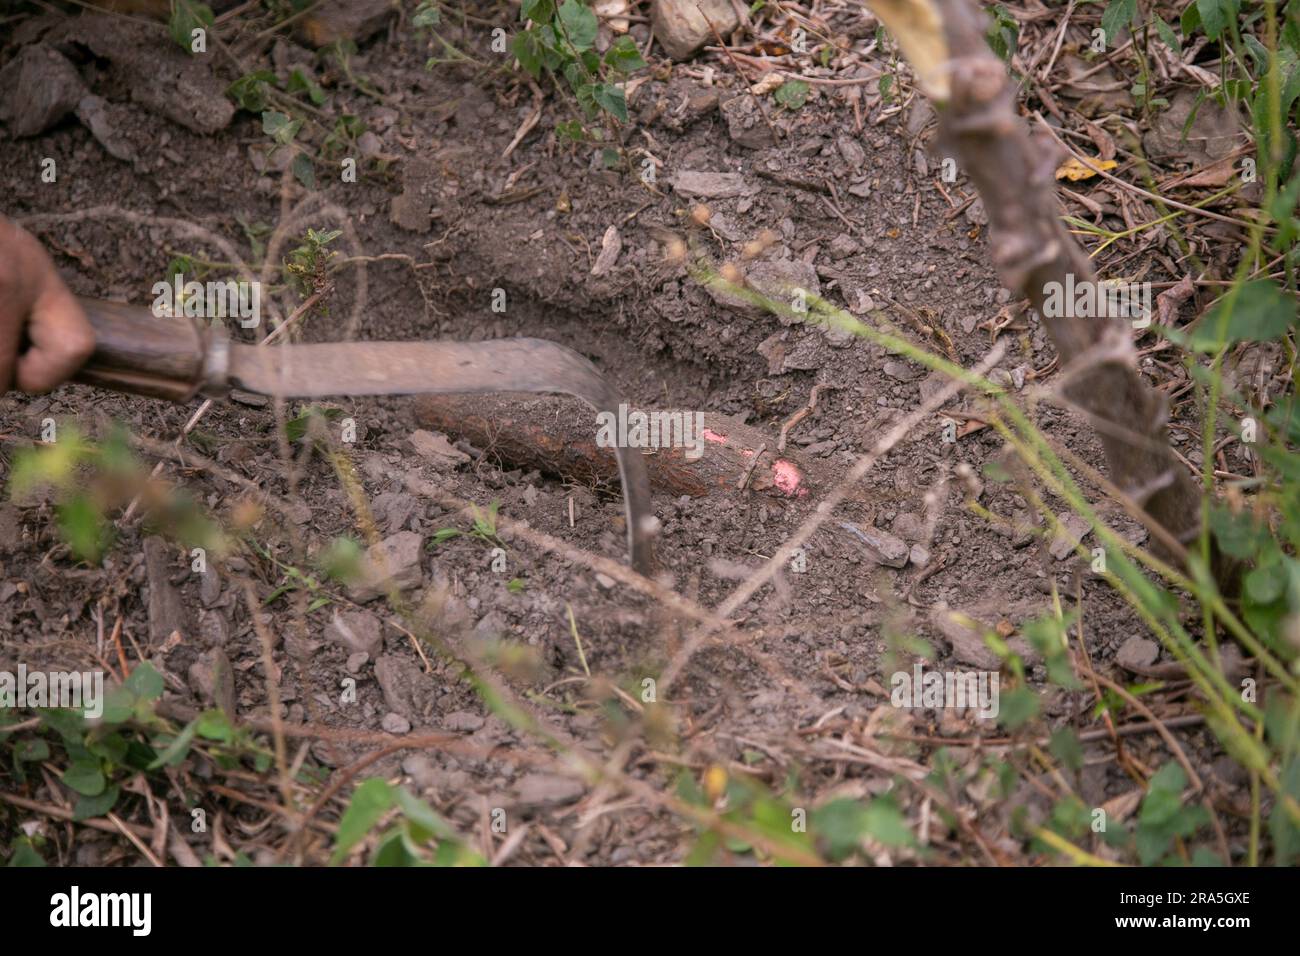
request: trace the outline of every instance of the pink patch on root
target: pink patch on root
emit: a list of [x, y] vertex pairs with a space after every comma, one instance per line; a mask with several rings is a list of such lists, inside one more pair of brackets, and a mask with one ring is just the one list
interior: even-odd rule
[[725, 444], [727, 440], [726, 436], [718, 434], [707, 428], [705, 428], [702, 433], [704, 438], [708, 441], [721, 444]]
[[797, 466], [785, 459], [780, 459], [772, 465], [773, 483], [781, 492], [789, 496], [801, 496], [807, 494], [807, 489], [800, 487], [802, 478]]

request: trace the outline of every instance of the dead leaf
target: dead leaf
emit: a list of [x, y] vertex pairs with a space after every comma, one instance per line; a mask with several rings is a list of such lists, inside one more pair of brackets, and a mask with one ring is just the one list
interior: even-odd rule
[[767, 73], [756, 83], [749, 88], [749, 92], [755, 95], [763, 95], [771, 92], [777, 89], [783, 85], [785, 81], [784, 77], [778, 73], [774, 71]]
[[622, 249], [622, 242], [621, 237], [616, 227], [612, 225], [606, 229], [602, 239], [602, 246], [591, 271], [592, 276], [601, 276], [608, 272], [614, 265]]
[[1195, 293], [1195, 286], [1190, 276], [1184, 276], [1178, 283], [1156, 296], [1156, 304], [1159, 324], [1167, 326], [1173, 326], [1179, 307]]
[[629, 0], [597, 0], [593, 8], [595, 13], [603, 19], [612, 32], [620, 34], [628, 32], [629, 27], [629, 20], [623, 15], [628, 13], [629, 7]]
[[1175, 177], [1161, 184], [1162, 189], [1181, 188], [1218, 188], [1226, 185], [1233, 179], [1236, 172], [1236, 155], [1234, 154], [1208, 165], [1200, 167], [1181, 176]]
[[1107, 171], [1116, 167], [1118, 163], [1114, 160], [1108, 160], [1090, 159], [1085, 162], [1073, 157], [1071, 157], [1057, 168], [1055, 175], [1056, 180], [1067, 179], [1075, 182], [1092, 178], [1100, 171]]

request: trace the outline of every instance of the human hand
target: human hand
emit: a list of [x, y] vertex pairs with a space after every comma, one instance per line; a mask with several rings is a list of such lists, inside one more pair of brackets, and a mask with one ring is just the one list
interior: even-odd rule
[[26, 392], [42, 392], [50, 390], [71, 376], [93, 352], [95, 341], [94, 334], [79, 303], [60, 277], [53, 262], [39, 242], [19, 226], [0, 216], [0, 395], [14, 387]]

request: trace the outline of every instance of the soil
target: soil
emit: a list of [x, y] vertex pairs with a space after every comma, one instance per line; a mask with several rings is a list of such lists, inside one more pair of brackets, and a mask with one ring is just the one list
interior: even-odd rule
[[[1028, 398], [1055, 353], [991, 270], [984, 212], [966, 180], [941, 181], [929, 106], [907, 87], [885, 101], [867, 65], [815, 86], [802, 109], [756, 108], [733, 65], [653, 65], [630, 96], [623, 159], [608, 169], [603, 144], [573, 144], [556, 133], [571, 109], [551, 92], [542, 101], [518, 75], [450, 64], [427, 70], [428, 41], [394, 20], [350, 57], [349, 71], [293, 38], [277, 37], [206, 57], [209, 82], [158, 82], [150, 65], [175, 59], [162, 26], [115, 16], [32, 14], [11, 31], [0, 64], [35, 42], [61, 50], [112, 118], [101, 140], [74, 114], [38, 135], [0, 140], [4, 210], [47, 244], [76, 293], [144, 303], [174, 255], [223, 263], [227, 252], [178, 221], [220, 235], [256, 268], [272, 227], [289, 221], [281, 256], [311, 228], [347, 230], [329, 248], [370, 261], [341, 267], [324, 301], [295, 325], [296, 341], [551, 338], [586, 354], [634, 405], [725, 413], [772, 436], [819, 391], [816, 409], [790, 430], [790, 444], [837, 476], [945, 380], [862, 339], [734, 307], [702, 286], [669, 247], [677, 236], [708, 261], [803, 277], [829, 301], [866, 320], [878, 312], [915, 340], [972, 367], [989, 351], [999, 321], [1006, 375]], [[467, 533], [434, 542], [440, 528], [470, 529], [474, 516], [411, 491], [422, 483], [612, 561], [626, 560], [617, 491], [523, 468], [464, 441], [431, 455], [408, 399], [339, 399], [329, 429], [354, 466], [380, 538], [418, 536], [401, 618], [388, 600], [324, 582], [328, 603], [309, 611], [305, 590], [271, 596], [293, 568], [343, 535], [364, 535], [331, 459], [296, 446], [291, 464], [281, 456], [274, 404], [246, 397], [210, 407], [161, 474], [224, 521], [250, 500], [277, 501], [245, 527], [247, 541], [197, 574], [184, 547], [119, 509], [109, 517], [117, 538], [99, 566], [77, 561], [58, 537], [51, 495], [0, 503], [0, 665], [88, 667], [112, 650], [116, 625], [128, 659], [147, 658], [165, 677], [170, 705], [201, 709], [226, 698], [242, 720], [267, 716], [273, 682], [285, 721], [348, 731], [457, 733], [468, 751], [421, 750], [387, 756], [365, 772], [402, 780], [465, 832], [476, 833], [493, 807], [531, 824], [508, 862], [666, 863], [686, 859], [695, 831], [661, 804], [636, 797], [619, 803], [545, 760], [546, 747], [490, 710], [452, 658], [417, 652], [408, 624], [419, 621], [458, 654], [489, 654], [503, 642], [529, 650], [533, 669], [503, 678], [549, 726], [601, 760], [617, 752], [631, 704], [612, 718], [588, 672], [639, 695], [681, 647], [690, 627], [607, 575], [500, 528], [505, 569], [493, 570], [494, 543]], [[931, 415], [869, 472], [860, 491], [811, 537], [804, 571], [781, 574], [733, 612], [741, 636], [706, 640], [668, 693], [674, 724], [667, 744], [618, 751], [628, 774], [670, 794], [677, 776], [717, 765], [813, 804], [888, 791], [914, 816], [917, 798], [886, 769], [848, 757], [858, 744], [926, 768], [939, 748], [926, 740], [1000, 735], [972, 713], [890, 708], [890, 675], [916, 661], [944, 670], [989, 666], [983, 644], [941, 618], [946, 605], [1010, 634], [1054, 605], [1082, 613], [1084, 640], [1097, 669], [1127, 679], [1113, 659], [1141, 624], [1078, 556], [1020, 528], [992, 526], [965, 506], [970, 491], [994, 514], [1026, 520], [1026, 500], [984, 469], [1004, 457], [999, 436], [958, 414], [959, 440], [944, 442], [945, 420]], [[665, 581], [703, 606], [715, 607], [815, 511], [818, 499], [741, 492], [655, 498]], [[210, 92], [257, 68], [283, 76], [305, 66], [327, 94], [313, 119], [355, 114], [367, 130], [355, 184], [336, 176], [340, 157], [317, 161], [317, 189], [308, 193], [268, 155], [259, 117], [242, 109], [223, 121]], [[67, 385], [49, 396], [0, 398], [0, 479], [49, 418], [102, 437], [113, 420], [161, 444], [176, 440], [198, 408]], [[1009, 797], [953, 794], [997, 854], [1017, 857], [1026, 846], [1007, 827], [1018, 807], [1041, 820], [1049, 804], [1023, 782]], [[1096, 806], [1133, 789], [1106, 739], [1087, 744], [1080, 792]], [[1085, 421], [1041, 401], [1032, 410], [1048, 437], [1094, 465], [1104, 457]], [[371, 736], [313, 741], [308, 761], [340, 768], [376, 749]], [[502, 12], [486, 7], [483, 23], [444, 24], [443, 37], [464, 50], [486, 51]], [[83, 830], [70, 862], [115, 862], [130, 853], [114, 836]], [[931, 821], [932, 863], [980, 859], [962, 833]], [[1052, 691], [1045, 700], [1051, 725], [1081, 720], [1085, 694]], [[1217, 754], [1207, 730], [1176, 731], [1206, 775]], [[995, 746], [951, 746], [943, 752], [970, 771], [1006, 753]], [[245, 834], [265, 811], [204, 793]], [[1169, 759], [1156, 735], [1133, 735], [1132, 754], [1152, 767]], [[831, 24], [859, 47], [875, 28], [857, 12]], [[907, 560], [883, 563], [863, 535], [901, 540]], [[622, 243], [612, 267], [592, 271], [612, 226]], [[743, 249], [767, 229], [770, 243], [755, 261]], [[1113, 509], [1106, 512], [1135, 542], [1145, 535]], [[541, 102], [541, 118], [512, 151], [508, 147]], [[259, 629], [270, 636], [275, 673], [267, 675]], [[1176, 280], [1153, 255], [1146, 279]], [[57, 160], [57, 182], [41, 182], [42, 158]], [[225, 659], [233, 676], [233, 695], [213, 675]], [[251, 616], [242, 582], [250, 582], [262, 606]], [[958, 396], [945, 410], [974, 413], [973, 400]], [[343, 418], [356, 423], [355, 441], [338, 441]], [[643, 156], [654, 157], [654, 182], [641, 180]], [[357, 700], [341, 703], [340, 685], [352, 679]], [[691, 222], [697, 204], [707, 205], [708, 226]], [[300, 300], [284, 291], [281, 316]]]

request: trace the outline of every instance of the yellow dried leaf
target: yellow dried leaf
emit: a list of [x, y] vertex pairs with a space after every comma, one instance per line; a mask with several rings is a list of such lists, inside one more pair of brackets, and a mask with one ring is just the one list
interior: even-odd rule
[[939, 102], [947, 101], [950, 94], [948, 67], [949, 55], [939, 12], [933, 0], [867, 0], [867, 4], [895, 38], [913, 67], [922, 90], [932, 99]]
[[1074, 182], [1093, 178], [1098, 170], [1105, 171], [1115, 168], [1118, 164], [1116, 160], [1087, 159], [1086, 164], [1075, 157], [1071, 157], [1057, 168], [1055, 175], [1056, 180], [1067, 179]]
[[704, 777], [704, 789], [710, 800], [715, 801], [725, 792], [727, 783], [727, 773], [725, 769], [717, 764], [713, 764], [706, 771]]

